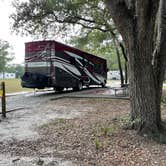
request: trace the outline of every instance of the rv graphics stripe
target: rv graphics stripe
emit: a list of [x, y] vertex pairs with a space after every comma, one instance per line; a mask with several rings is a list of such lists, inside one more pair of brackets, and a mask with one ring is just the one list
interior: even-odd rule
[[[30, 67], [50, 67], [51, 65], [50, 60], [52, 60], [54, 68], [55, 67], [57, 67], [61, 69], [77, 79], [80, 79], [81, 75], [80, 71], [75, 67], [77, 66], [71, 65], [69, 61], [62, 58], [57, 57], [53, 56], [49, 57], [43, 57], [41, 58], [48, 61], [46, 62], [47, 61], [36, 62], [32, 62], [26, 61], [27, 66]], [[102, 82], [104, 82], [98, 77], [97, 77], [91, 73], [89, 72], [87, 68], [83, 67], [83, 64], [79, 61], [83, 58], [67, 51], [64, 51], [70, 55], [68, 56], [71, 56], [75, 58], [79, 68], [84, 71], [84, 72], [90, 79], [99, 84]]]
[[95, 82], [97, 82], [99, 84], [102, 82], [96, 78], [85, 68], [84, 67], [84, 71], [87, 75], [88, 76]]
[[[79, 80], [81, 78], [78, 76], [81, 76], [81, 74], [74, 66], [71, 72], [70, 68], [71, 70], [71, 66], [69, 69], [69, 66], [68, 66], [57, 61], [53, 63], [55, 65], [53, 66], [61, 69], [69, 74]], [[75, 71], [75, 73], [72, 72]], [[76, 75], [77, 72], [78, 75]]]
[[78, 55], [68, 51], [63, 51], [66, 53], [70, 56], [75, 58], [83, 60], [83, 58], [82, 57]]
[[[54, 61], [53, 63], [54, 67], [57, 67], [63, 70], [69, 74], [77, 78], [78, 80], [79, 78], [81, 75], [81, 74], [78, 69], [74, 66], [70, 64], [64, 63], [60, 61]], [[27, 65], [27, 67], [31, 67], [35, 68], [42, 67], [49, 67], [51, 66], [50, 62], [30, 62], [26, 63]]]
[[26, 62], [27, 67], [36, 67], [34, 68], [39, 67], [50, 67], [50, 63], [46, 62]]

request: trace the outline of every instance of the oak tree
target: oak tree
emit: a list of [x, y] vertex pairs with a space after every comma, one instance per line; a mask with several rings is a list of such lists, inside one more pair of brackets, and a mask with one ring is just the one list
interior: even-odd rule
[[[141, 133], [151, 133], [158, 132], [161, 128], [161, 110], [160, 106], [162, 91], [162, 86], [164, 77], [164, 73], [166, 66], [166, 1], [164, 0], [106, 0], [107, 6], [115, 23], [117, 28], [121, 34], [128, 52], [129, 57], [130, 79], [130, 87], [131, 109], [131, 117], [133, 122], [137, 122], [137, 128], [138, 126]], [[157, 30], [157, 39], [156, 36], [156, 28]]]

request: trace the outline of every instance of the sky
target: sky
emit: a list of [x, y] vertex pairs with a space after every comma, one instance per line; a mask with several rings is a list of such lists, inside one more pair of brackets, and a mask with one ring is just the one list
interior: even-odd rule
[[10, 45], [11, 45], [13, 49], [12, 51], [14, 54], [14, 60], [10, 63], [15, 64], [20, 64], [24, 62], [24, 43], [30, 41], [32, 41], [32, 37], [28, 36], [30, 37], [24, 36], [24, 37], [20, 35], [12, 34], [10, 28], [11, 26], [9, 16], [13, 9], [11, 4], [12, 0], [0, 0], [0, 19], [1, 23], [0, 28], [0, 39], [8, 41]]

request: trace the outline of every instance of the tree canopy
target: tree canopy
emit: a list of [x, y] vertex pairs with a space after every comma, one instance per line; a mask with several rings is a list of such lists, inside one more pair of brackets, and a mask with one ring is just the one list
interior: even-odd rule
[[104, 32], [112, 31], [116, 30], [112, 21], [109, 13], [108, 13], [103, 0], [96, 0], [92, 1], [84, 0], [61, 0], [63, 1], [55, 0], [39, 0], [41, 1], [32, 0], [25, 2], [20, 3], [16, 0], [13, 4], [16, 10], [16, 12], [11, 16], [14, 21], [13, 27], [15, 31], [20, 31], [24, 33], [27, 32], [31, 34], [40, 33], [47, 35], [52, 33], [53, 35], [66, 32], [69, 30], [71, 31], [74, 28], [79, 29], [82, 27], [93, 30], [93, 29], [97, 29]]
[[20, 64], [13, 64], [11, 65], [7, 65], [5, 71], [11, 73], [15, 73], [16, 74], [16, 78], [21, 78], [19, 77], [23, 76], [24, 72], [24, 66]]
[[13, 58], [11, 54], [10, 49], [11, 47], [7, 41], [0, 40], [0, 72], [4, 72], [4, 71], [6, 67], [8, 62], [10, 62]]

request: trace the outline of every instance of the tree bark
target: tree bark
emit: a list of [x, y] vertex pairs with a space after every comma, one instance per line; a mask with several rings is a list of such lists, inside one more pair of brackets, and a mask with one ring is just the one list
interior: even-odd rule
[[[131, 112], [131, 118], [134, 123], [133, 127], [139, 129], [139, 133], [151, 133], [158, 132], [161, 126], [161, 115], [160, 106], [162, 90], [163, 75], [164, 71], [165, 57], [165, 52], [161, 51], [161, 43], [156, 55], [155, 60], [155, 66], [152, 62], [153, 60], [154, 42], [153, 37], [156, 17], [158, 9], [159, 1], [151, 0], [153, 1], [141, 0], [116, 0], [106, 0], [106, 4], [118, 29], [122, 36], [125, 43], [126, 48], [129, 55], [130, 85]], [[160, 0], [160, 3], [165, 3], [164, 0]]]
[[147, 57], [147, 54], [151, 55], [151, 48], [146, 47], [145, 49], [144, 44], [145, 43], [135, 43], [133, 44], [135, 49], [130, 51], [130, 54], [132, 54], [132, 59], [131, 57], [129, 61], [130, 69], [130, 89], [131, 109], [131, 118], [134, 123], [134, 128], [138, 129], [141, 133], [145, 133], [150, 132], [150, 133], [157, 132], [160, 121], [157, 121], [157, 114], [156, 110], [158, 109], [156, 105], [156, 97], [155, 80], [153, 72], [153, 66], [147, 64], [150, 64], [150, 59], [144, 57]]

